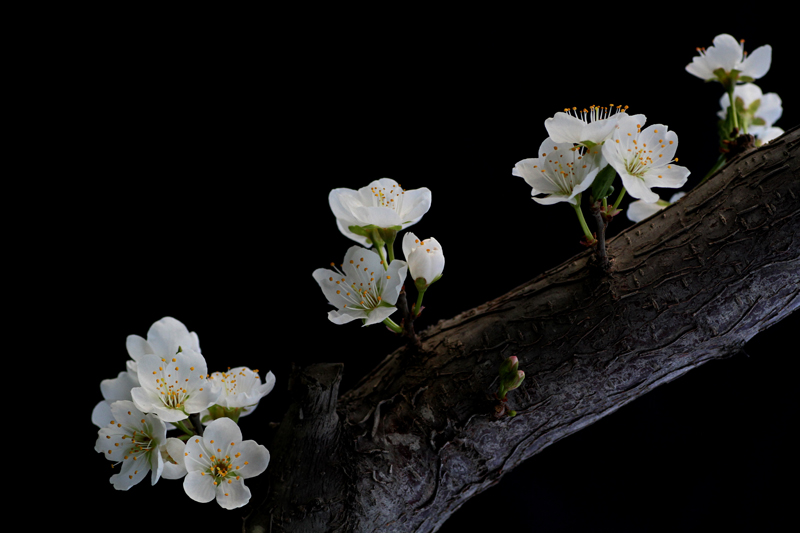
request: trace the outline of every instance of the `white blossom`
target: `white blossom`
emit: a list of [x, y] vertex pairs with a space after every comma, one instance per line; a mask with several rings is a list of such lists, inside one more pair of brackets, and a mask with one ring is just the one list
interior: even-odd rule
[[367, 186], [357, 190], [342, 188], [333, 189], [329, 195], [329, 204], [337, 220], [337, 226], [344, 235], [366, 246], [371, 246], [372, 241], [366, 237], [352, 232], [349, 228], [353, 226], [361, 227], [372, 226], [379, 228], [393, 228], [397, 230], [403, 229], [418, 222], [431, 206], [431, 191], [427, 188], [405, 191], [395, 180], [384, 178], [372, 182]]
[[437, 280], [442, 274], [445, 262], [442, 247], [436, 239], [431, 237], [423, 240], [418, 239], [413, 233], [407, 232], [404, 236], [402, 244], [403, 251], [407, 262], [411, 278], [415, 281], [419, 279], [423, 279], [426, 286]]
[[637, 223], [664, 209], [677, 201], [687, 193], [679, 192], [673, 195], [668, 202], [662, 200], [652, 203], [648, 203], [641, 200], [637, 200], [630, 203], [626, 213], [629, 220]]
[[347, 251], [341, 269], [334, 270], [321, 268], [314, 271], [313, 275], [328, 300], [336, 309], [329, 312], [328, 316], [331, 322], [342, 324], [358, 319], [364, 320], [364, 326], [381, 322], [397, 310], [395, 306], [408, 269], [406, 262], [398, 260], [393, 260], [386, 271], [377, 252], [354, 245]]
[[[611, 136], [619, 119], [628, 116], [626, 112], [628, 106], [616, 106], [610, 105], [609, 107], [597, 106], [592, 106], [579, 112], [576, 107], [556, 113], [554, 117], [546, 119], [545, 126], [549, 136], [555, 143], [570, 143], [579, 144], [590, 147], [594, 145], [601, 144]], [[644, 115], [634, 115], [640, 122], [644, 121]]]
[[188, 348], [170, 356], [162, 357], [155, 354], [143, 354], [138, 363], [138, 379], [141, 386], [132, 389], [131, 394], [134, 402], [139, 409], [157, 414], [163, 421], [176, 422], [187, 419], [189, 414], [200, 412], [216, 402], [217, 398], [207, 380], [207, 369], [206, 362], [202, 355]]
[[[262, 383], [258, 370], [253, 370], [243, 366], [230, 369], [224, 372], [214, 372], [208, 378], [214, 392], [219, 395], [214, 406], [210, 409], [204, 410], [201, 414], [201, 419], [205, 421], [211, 410], [222, 409], [236, 412], [235, 420], [242, 416], [250, 414], [254, 411], [262, 397], [270, 393], [274, 387], [276, 379], [272, 372], [268, 371]], [[218, 417], [215, 412], [213, 418], [218, 418], [225, 415], [223, 411]]]
[[185, 465], [188, 473], [184, 479], [184, 489], [190, 498], [201, 503], [205, 503], [215, 499], [220, 506], [226, 509], [238, 508], [248, 503], [251, 496], [250, 490], [244, 485], [244, 480], [258, 475], [266, 470], [271, 456], [266, 448], [252, 440], [242, 441], [242, 433], [237, 424], [228, 418], [221, 418], [214, 421], [207, 426], [202, 437], [198, 436], [189, 438], [186, 444], [184, 454]]
[[[734, 87], [733, 97], [739, 111], [739, 121], [744, 127], [746, 132], [758, 137], [772, 126], [781, 116], [783, 111], [781, 98], [775, 93], [763, 94], [761, 88], [754, 84], [748, 83]], [[720, 98], [721, 110], [717, 112], [720, 119], [725, 119], [730, 105], [730, 100], [727, 93]]]
[[[724, 85], [726, 76], [733, 83], [743, 78], [743, 81], [751, 81], [760, 78], [766, 74], [770, 67], [771, 61], [771, 45], [765, 45], [758, 48], [751, 54], [746, 54], [744, 50], [744, 41], [738, 41], [729, 34], [720, 34], [714, 38], [713, 45], [707, 49], [698, 48], [699, 55], [694, 57], [691, 63], [685, 67], [688, 72], [707, 81], [712, 80], [720, 80]], [[721, 68], [724, 73], [722, 78], [714, 72]]]
[[147, 473], [152, 471], [151, 483], [155, 484], [161, 476], [164, 469], [164, 463], [159, 449], [167, 443], [165, 423], [155, 415], [142, 413], [131, 401], [124, 400], [113, 403], [110, 408], [113, 417], [98, 433], [95, 450], [116, 463], [123, 463], [120, 472], [111, 476], [110, 481], [117, 490], [126, 490], [143, 480]]
[[642, 131], [643, 122], [639, 124], [634, 116], [620, 119], [613, 135], [602, 147], [606, 161], [619, 173], [626, 191], [633, 197], [652, 204], [660, 198], [651, 188], [656, 187], [679, 188], [685, 184], [690, 173], [687, 168], [675, 164], [673, 158], [677, 148], [678, 140], [677, 134], [661, 124], [652, 125]]
[[[512, 175], [522, 177], [532, 188], [533, 200], [541, 204], [552, 204], [564, 201], [577, 206], [576, 196], [590, 187], [601, 167], [601, 147], [577, 148], [570, 142], [556, 142], [549, 137], [539, 147], [539, 157], [522, 160], [516, 164], [512, 171]], [[545, 194], [544, 198], [536, 197], [537, 194]]]

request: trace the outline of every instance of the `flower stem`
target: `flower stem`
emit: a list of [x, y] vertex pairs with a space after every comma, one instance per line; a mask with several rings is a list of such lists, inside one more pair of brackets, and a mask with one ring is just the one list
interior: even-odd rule
[[573, 205], [575, 211], [588, 242], [590, 243], [594, 241], [594, 237], [589, 229], [582, 212], [580, 205], [580, 201]]
[[186, 434], [190, 436], [194, 436], [196, 434], [195, 433], [189, 430], [181, 421], [176, 421], [178, 422], [171, 422], [174, 426], [182, 431]]
[[[733, 120], [733, 125], [736, 130], [740, 129], [739, 128], [738, 119], [738, 111], [736, 108], [734, 98], [734, 85], [730, 85], [732, 86], [728, 89], [728, 93], [730, 105], [729, 109], [732, 114]], [[742, 133], [747, 133], [743, 131]]]
[[420, 291], [418, 289], [418, 296], [415, 305], [413, 314], [415, 318], [418, 317], [421, 311], [422, 307], [422, 302], [425, 291], [426, 290]]
[[618, 207], [626, 192], [626, 190], [623, 186], [620, 191], [620, 193], [615, 202], [613, 206], [614, 210], [618, 209]]
[[383, 320], [384, 324], [390, 329], [396, 333], [401, 334], [403, 333], [403, 329], [393, 321], [389, 318], [388, 317]]

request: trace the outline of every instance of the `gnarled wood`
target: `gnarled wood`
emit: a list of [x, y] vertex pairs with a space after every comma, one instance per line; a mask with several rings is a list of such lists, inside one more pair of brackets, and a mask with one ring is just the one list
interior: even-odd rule
[[[502, 296], [422, 332], [422, 353], [402, 348], [391, 355], [334, 405], [341, 365], [314, 366], [295, 378], [304, 384], [299, 398], [286, 416], [271, 448], [273, 460], [269, 470], [271, 495], [246, 521], [246, 531], [336, 531], [427, 532], [436, 530], [464, 501], [500, 480], [501, 475], [554, 442], [590, 424], [663, 383], [669, 382], [707, 361], [736, 353], [749, 338], [790, 314], [800, 303], [800, 169], [797, 158], [800, 131], [797, 127], [767, 146], [742, 155], [672, 206], [608, 241], [609, 273], [598, 267], [590, 250]], [[517, 417], [495, 417], [497, 370], [503, 358], [516, 355], [527, 376], [522, 388], [508, 396]]]

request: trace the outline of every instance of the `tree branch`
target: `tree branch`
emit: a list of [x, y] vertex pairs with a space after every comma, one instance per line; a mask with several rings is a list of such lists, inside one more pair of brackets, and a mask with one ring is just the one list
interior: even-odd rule
[[[317, 365], [299, 373], [292, 383], [296, 396], [271, 447], [273, 461], [267, 472], [272, 489], [266, 501], [246, 520], [245, 531], [338, 531], [427, 532], [435, 530], [465, 501], [498, 481], [503, 474], [556, 441], [587, 426], [656, 387], [712, 359], [733, 355], [754, 335], [791, 314], [800, 304], [800, 166], [797, 160], [800, 130], [796, 127], [771, 144], [735, 158], [717, 174], [675, 204], [606, 242], [610, 270], [598, 269], [591, 249], [496, 299], [431, 327], [420, 335], [422, 351], [413, 355], [408, 348], [398, 349], [335, 403], [342, 365]], [[497, 372], [502, 359], [515, 354], [527, 376], [523, 386], [509, 395], [509, 406], [519, 412], [515, 418], [495, 418]]]

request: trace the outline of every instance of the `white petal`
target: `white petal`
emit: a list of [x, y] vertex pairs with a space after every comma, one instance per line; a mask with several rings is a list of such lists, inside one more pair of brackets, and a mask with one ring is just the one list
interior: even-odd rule
[[659, 198], [658, 194], [652, 192], [642, 179], [630, 175], [626, 173], [621, 173], [620, 175], [627, 192], [634, 198], [640, 199], [648, 203], [658, 202]]
[[741, 44], [729, 34], [721, 34], [714, 38], [713, 45], [706, 50], [706, 57], [711, 71], [721, 68], [728, 72], [738, 67], [742, 59], [743, 53]]
[[740, 75], [744, 76], [748, 76], [754, 79], [758, 79], [764, 76], [768, 71], [771, 65], [771, 45], [765, 45], [758, 48], [744, 60], [741, 66], [741, 71]]
[[242, 479], [236, 480], [235, 478], [232, 478], [221, 481], [220, 485], [216, 487], [216, 501], [223, 509], [233, 509], [241, 507], [247, 504], [251, 497], [251, 492], [244, 484]]
[[110, 406], [110, 402], [102, 401], [95, 406], [92, 413], [91, 420], [93, 424], [101, 428], [106, 427], [111, 419], [113, 421], [113, 417]]
[[690, 173], [689, 169], [679, 165], [672, 164], [667, 167], [651, 169], [645, 176], [645, 182], [648, 187], [655, 187], [678, 188], [682, 187], [686, 182]]
[[228, 418], [220, 418], [215, 420], [206, 427], [203, 436], [203, 440], [208, 449], [216, 449], [220, 443], [227, 444], [234, 442], [239, 443], [242, 439], [242, 434], [240, 429], [236, 422]]
[[193, 500], [202, 503], [206, 503], [211, 501], [215, 498], [216, 494], [215, 486], [213, 484], [213, 476], [209, 475], [202, 475], [200, 471], [190, 471], [184, 479], [183, 487], [187, 495]]
[[557, 112], [554, 117], [546, 119], [545, 123], [545, 127], [548, 133], [548, 136], [556, 142], [579, 143], [582, 139], [583, 131], [586, 125], [583, 121], [564, 112]]
[[367, 326], [379, 323], [386, 319], [393, 313], [397, 310], [396, 307], [392, 307], [380, 306], [369, 311], [368, 315], [364, 324], [364, 326]]
[[660, 211], [667, 206], [662, 206], [657, 203], [648, 203], [641, 200], [637, 200], [630, 203], [626, 212], [628, 219], [634, 222], [639, 222]]
[[178, 353], [179, 348], [184, 350], [190, 349], [194, 342], [189, 331], [183, 323], [171, 317], [165, 317], [151, 325], [147, 335], [147, 342], [153, 350], [153, 353], [166, 357]]
[[126, 340], [126, 348], [130, 356], [133, 360], [138, 361], [144, 354], [153, 353], [153, 350], [145, 339], [137, 335], [129, 335]]
[[130, 392], [132, 388], [139, 386], [138, 379], [131, 375], [126, 370], [118, 374], [117, 378], [103, 380], [100, 385], [102, 394], [105, 399], [111, 402], [118, 400], [132, 400]]
[[710, 68], [705, 58], [700, 56], [695, 56], [692, 62], [685, 67], [686, 71], [704, 80], [712, 80], [717, 78]]
[[[248, 440], [237, 444], [234, 450], [242, 455], [232, 461], [232, 467], [239, 466], [240, 468], [235, 471], [244, 478], [250, 478], [259, 475], [265, 471], [270, 461], [270, 454], [266, 447], [258, 444], [252, 440]], [[245, 460], [248, 464], [244, 465]]]
[[563, 194], [552, 194], [544, 197], [532, 197], [533, 200], [542, 205], [550, 205], [561, 202], [567, 202], [575, 206], [577, 203], [575, 199]]

